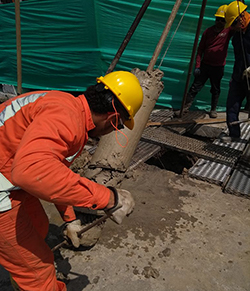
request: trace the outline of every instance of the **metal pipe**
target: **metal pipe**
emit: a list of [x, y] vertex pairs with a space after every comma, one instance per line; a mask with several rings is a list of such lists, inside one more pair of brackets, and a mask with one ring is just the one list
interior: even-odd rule
[[249, 122], [250, 120], [250, 118], [241, 120], [237, 121], [234, 121], [228, 124], [231, 126], [246, 122]]
[[[77, 232], [77, 236], [80, 238], [82, 234], [89, 230], [90, 229], [106, 220], [110, 217], [113, 213], [114, 212], [120, 208], [122, 207], [120, 206], [113, 209], [109, 210], [101, 217], [88, 225], [84, 227], [79, 231]], [[68, 242], [65, 238], [65, 240], [58, 244], [50, 250], [53, 252], [55, 251], [61, 247], [65, 245], [68, 245]]]
[[22, 66], [21, 47], [21, 30], [20, 11], [20, 0], [15, 0], [15, 13], [16, 31], [16, 41], [17, 59], [17, 93], [20, 94], [22, 93]]
[[116, 54], [107, 71], [106, 74], [112, 72], [119, 60], [122, 54], [130, 40], [140, 21], [145, 12], [151, 1], [152, 0], [145, 0], [142, 6], [135, 19], [130, 28], [121, 45]]
[[203, 0], [202, 5], [200, 12], [200, 15], [197, 27], [195, 39], [192, 52], [191, 58], [189, 66], [188, 74], [185, 87], [184, 94], [182, 102], [182, 106], [180, 112], [180, 117], [182, 117], [184, 107], [186, 100], [186, 98], [190, 81], [191, 77], [193, 64], [196, 52], [199, 36], [201, 28], [202, 22], [204, 15], [207, 0]]
[[169, 17], [167, 22], [160, 39], [157, 45], [155, 50], [148, 67], [147, 70], [147, 72], [153, 71], [153, 69], [157, 60], [164, 43], [171, 27], [177, 13], [179, 8], [182, 1], [183, 0], [176, 0], [176, 2]]

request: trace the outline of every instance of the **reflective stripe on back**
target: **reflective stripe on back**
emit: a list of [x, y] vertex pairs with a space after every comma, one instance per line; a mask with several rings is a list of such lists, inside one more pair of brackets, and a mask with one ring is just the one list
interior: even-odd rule
[[48, 93], [46, 92], [44, 93], [39, 93], [28, 95], [24, 96], [26, 97], [21, 97], [16, 99], [12, 101], [12, 103], [7, 106], [6, 107], [1, 113], [0, 111], [0, 127], [4, 125], [5, 121], [12, 117], [27, 104], [35, 102], [39, 97], [44, 96]]
[[21, 188], [14, 186], [1, 172], [0, 174], [0, 212], [6, 211], [11, 209], [12, 208], [11, 203], [11, 201], [9, 197], [10, 193], [9, 191], [17, 190]]
[[7, 191], [18, 190], [21, 188], [14, 186], [1, 172], [0, 174], [0, 192], [3, 191]]
[[[25, 106], [36, 101], [39, 97], [45, 96], [48, 93], [46, 92], [42, 93], [33, 93], [29, 95], [15, 99], [11, 101], [11, 104], [7, 105], [0, 114], [0, 127], [2, 127], [6, 121], [14, 116], [19, 111]], [[11, 208], [11, 202], [9, 196], [11, 191], [20, 189], [21, 188], [14, 186], [1, 172], [0, 175], [0, 212], [10, 210]]]

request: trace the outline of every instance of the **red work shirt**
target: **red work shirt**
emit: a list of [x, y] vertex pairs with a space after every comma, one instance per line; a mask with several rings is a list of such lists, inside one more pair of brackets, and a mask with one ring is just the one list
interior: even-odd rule
[[231, 38], [233, 34], [233, 30], [229, 27], [229, 28], [224, 29], [220, 32], [219, 33], [215, 31], [215, 26], [213, 26], [206, 29], [203, 34], [198, 47], [196, 59], [196, 63], [195, 68], [200, 68], [201, 64], [201, 62], [212, 66], [225, 66], [228, 47], [230, 39]]
[[69, 167], [75, 158], [79, 156], [88, 139], [88, 131], [95, 127], [92, 118], [90, 109], [84, 95], [76, 97], [64, 92], [56, 91], [38, 91], [20, 95], [7, 101], [0, 105], [0, 151], [1, 155], [0, 164], [0, 172], [15, 186], [19, 187], [26, 192], [38, 198], [54, 203], [65, 221], [75, 219], [74, 212], [72, 206], [85, 207], [97, 209], [102, 209], [108, 204], [110, 193], [109, 189], [102, 185], [96, 183], [73, 172]]

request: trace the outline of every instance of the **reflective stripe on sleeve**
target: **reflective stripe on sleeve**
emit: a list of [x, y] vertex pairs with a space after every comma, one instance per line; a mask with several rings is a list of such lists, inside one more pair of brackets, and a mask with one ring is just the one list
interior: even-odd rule
[[14, 100], [13, 100], [11, 104], [7, 106], [6, 107], [1, 113], [0, 111], [0, 127], [4, 125], [5, 121], [12, 117], [27, 104], [35, 102], [39, 97], [44, 96], [48, 93], [46, 92], [44, 93], [39, 93], [27, 95], [25, 97], [21, 97]]

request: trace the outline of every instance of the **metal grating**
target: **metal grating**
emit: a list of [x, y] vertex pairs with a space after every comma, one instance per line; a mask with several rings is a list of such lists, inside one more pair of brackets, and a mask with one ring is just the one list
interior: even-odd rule
[[160, 109], [158, 110], [153, 110], [149, 118], [149, 120], [156, 122], [164, 122], [168, 121], [172, 119], [174, 114], [172, 110], [164, 109]]
[[188, 173], [190, 177], [196, 178], [205, 181], [213, 183], [213, 184], [222, 185], [227, 178], [230, 174], [233, 167], [222, 164], [203, 159], [199, 159], [192, 168], [189, 169]]
[[93, 155], [97, 147], [97, 145], [93, 145], [95, 146], [85, 146], [85, 149], [92, 155]]
[[249, 142], [244, 150], [244, 152], [242, 156], [241, 157], [239, 162], [242, 163], [243, 163], [249, 166], [250, 168], [250, 145]]
[[[182, 118], [174, 118], [173, 121], [175, 120], [178, 121], [193, 121], [193, 120], [205, 118], [206, 114], [206, 112], [204, 111], [190, 111], [186, 113], [185, 113]], [[171, 130], [176, 132], [180, 134], [184, 134], [186, 132], [195, 125], [192, 123], [186, 124], [175, 125], [167, 126], [172, 129]]]
[[[248, 141], [250, 137], [250, 125], [246, 123], [241, 123], [241, 129], [242, 137], [240, 142], [235, 142], [226, 144], [222, 143], [218, 140], [215, 140], [214, 143], [221, 146], [234, 148], [243, 153], [237, 161], [236, 167], [234, 171], [232, 166], [225, 166], [224, 164], [216, 163], [209, 161], [210, 160], [199, 159], [193, 167], [189, 169], [189, 176], [192, 177], [210, 182], [221, 185], [226, 183], [227, 179], [228, 183], [224, 190], [229, 193], [247, 195], [249, 195], [250, 187], [250, 174], [247, 170], [245, 166], [250, 167], [250, 152]], [[229, 180], [228, 180], [231, 173], [232, 175]], [[244, 147], [246, 149], [243, 154]], [[228, 133], [228, 131], [225, 132]]]
[[[220, 139], [216, 139], [213, 143], [217, 145], [225, 147], [232, 148], [239, 151], [243, 152], [243, 151], [247, 144], [250, 137], [250, 125], [245, 123], [243, 124], [242, 122], [241, 127], [241, 138], [239, 142], [235, 142], [227, 143], [221, 142]], [[228, 130], [226, 130], [225, 133], [228, 134]]]
[[[146, 161], [156, 154], [161, 150], [161, 146], [141, 141], [139, 141], [139, 142], [133, 156], [132, 157], [128, 170], [132, 170], [139, 166], [139, 164], [144, 162]], [[97, 147], [97, 145], [93, 146], [89, 146], [85, 149], [92, 155], [93, 155]]]
[[[150, 121], [157, 122], [166, 122], [171, 120], [182, 121], [191, 121], [197, 119], [201, 119], [205, 117], [206, 113], [203, 111], [190, 111], [185, 114], [184, 114], [182, 118], [178, 118], [174, 117], [174, 113], [171, 108], [171, 110], [166, 109], [163, 109], [159, 110], [154, 110], [151, 114], [149, 118]], [[171, 125], [167, 126], [170, 127], [172, 131], [174, 131], [180, 134], [183, 134], [195, 124], [193, 123], [185, 124], [175, 125]]]
[[141, 141], [139, 141], [139, 142], [132, 158], [130, 165], [128, 169], [129, 170], [135, 169], [139, 164], [146, 161], [153, 156], [158, 153], [161, 149], [162, 148], [158, 145], [156, 145]]
[[236, 166], [234, 171], [227, 184], [224, 189], [224, 191], [228, 193], [246, 195], [250, 198], [250, 144], [248, 144], [245, 149], [244, 152]]
[[225, 192], [228, 193], [236, 195], [246, 195], [249, 199], [250, 197], [250, 168], [240, 164], [239, 166], [238, 164], [232, 175], [229, 181], [224, 189]]
[[232, 148], [228, 147], [221, 146], [216, 144], [208, 143], [188, 137], [183, 136], [175, 133], [163, 127], [157, 128], [146, 128], [143, 133], [141, 140], [159, 145], [188, 154], [194, 155], [201, 158], [207, 159], [218, 162], [228, 165], [233, 165], [241, 153], [240, 151]]

